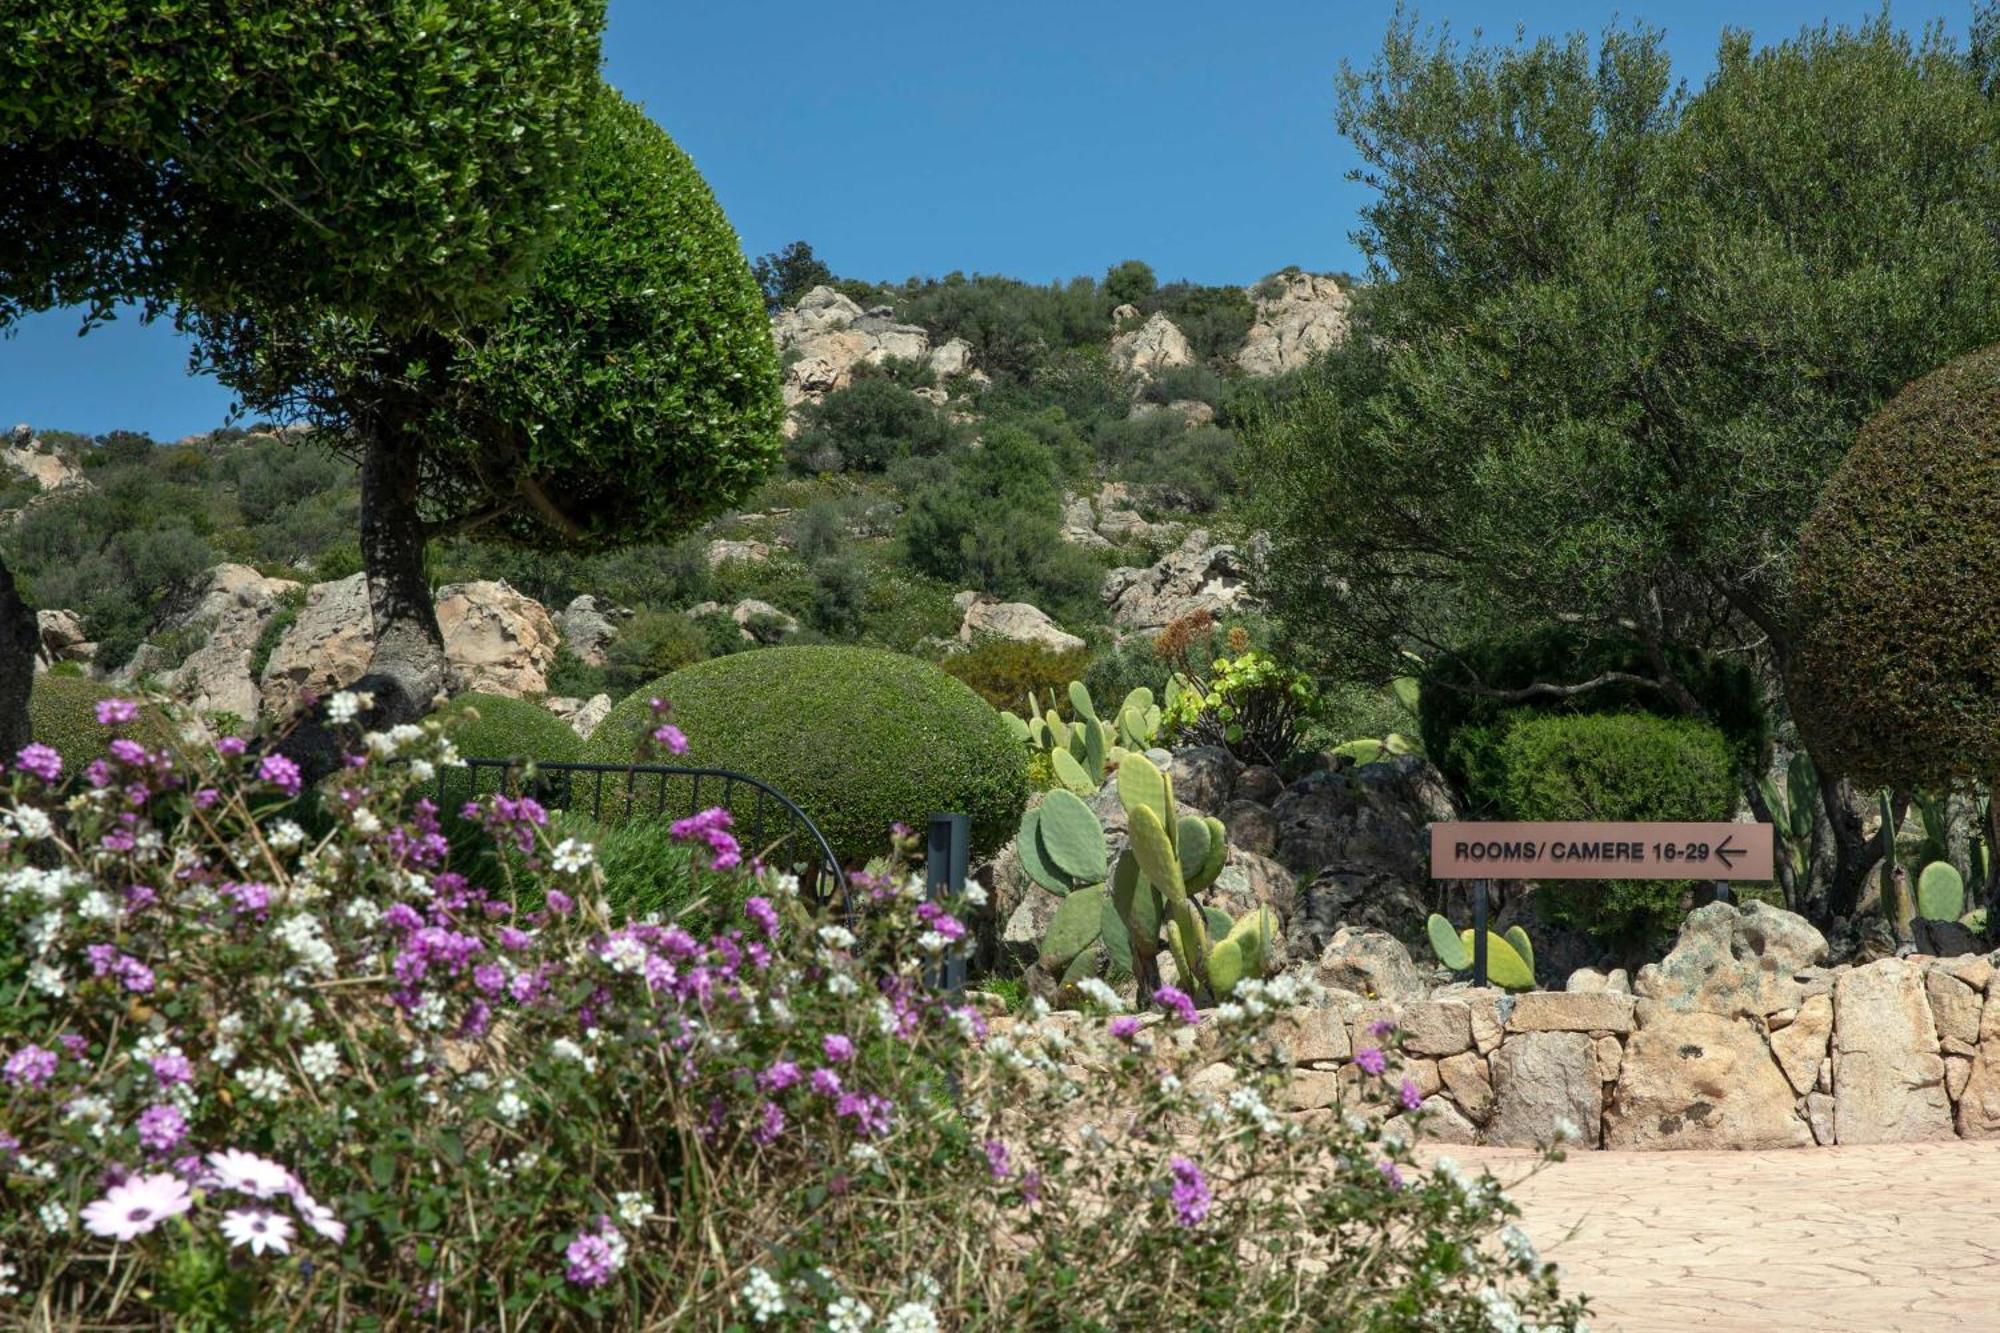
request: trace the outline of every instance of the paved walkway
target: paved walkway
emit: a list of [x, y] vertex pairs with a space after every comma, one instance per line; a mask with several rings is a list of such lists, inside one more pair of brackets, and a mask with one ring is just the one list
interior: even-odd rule
[[[1523, 1224], [1546, 1256], [1561, 1264], [1565, 1287], [1590, 1296], [1596, 1333], [1683, 1333], [1688, 1330], [1756, 1330], [1760, 1333], [1888, 1333], [1892, 1330], [1976, 1330], [2000, 1333], [2000, 1142], [1955, 1142], [1732, 1153], [1684, 1152], [1635, 1153], [1579, 1152], [1508, 1189], [1523, 1211]], [[1534, 1163], [1534, 1154], [1492, 1149], [1447, 1149], [1464, 1165], [1486, 1164], [1502, 1181], [1514, 1181]]]

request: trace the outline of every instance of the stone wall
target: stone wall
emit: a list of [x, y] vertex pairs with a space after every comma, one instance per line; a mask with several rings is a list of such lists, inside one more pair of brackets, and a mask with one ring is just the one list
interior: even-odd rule
[[[1355, 1052], [1385, 1045], [1377, 1024], [1393, 1023], [1404, 1070], [1425, 1100], [1425, 1139], [1529, 1147], [1569, 1137], [1574, 1145], [1622, 1150], [1743, 1149], [2000, 1137], [2000, 990], [1988, 956], [1887, 958], [1862, 965], [1826, 966], [1826, 940], [1798, 916], [1754, 902], [1743, 909], [1714, 903], [1691, 914], [1669, 956], [1637, 973], [1578, 971], [1564, 990], [1509, 993], [1457, 984], [1429, 987], [1401, 944], [1379, 931], [1340, 931], [1317, 966], [1328, 1001], [1284, 1016], [1289, 1054], [1296, 1069], [1287, 1109], [1308, 1118], [1336, 1112], [1360, 1077]], [[1196, 1075], [1205, 1085], [1227, 1086], [1235, 1072], [1218, 1063]]]

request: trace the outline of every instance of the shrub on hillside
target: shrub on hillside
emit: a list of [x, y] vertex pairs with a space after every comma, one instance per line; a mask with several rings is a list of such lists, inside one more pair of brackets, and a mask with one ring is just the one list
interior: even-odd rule
[[[1518, 714], [1491, 751], [1500, 812], [1505, 818], [1532, 821], [1727, 821], [1733, 816], [1741, 793], [1736, 756], [1727, 737], [1716, 727], [1696, 720], [1628, 713], [1601, 715]], [[1604, 937], [1639, 939], [1669, 931], [1678, 923], [1685, 882], [1612, 881], [1554, 883], [1541, 894], [1548, 919], [1571, 922]]]
[[[32, 685], [29, 704], [30, 732], [33, 741], [53, 748], [62, 757], [64, 773], [75, 776], [102, 751], [106, 732], [96, 716], [99, 705], [122, 696], [116, 689], [94, 679], [65, 671], [53, 671], [37, 676]], [[164, 737], [167, 725], [156, 711], [148, 707], [144, 714], [145, 721], [138, 732], [151, 744], [158, 744]]]
[[[573, 1331], [696, 1328], [999, 1330], [1125, 1327], [1136, 1310], [1186, 1310], [1205, 1329], [1580, 1328], [1581, 1304], [1564, 1300], [1494, 1180], [1417, 1158], [1407, 1136], [1384, 1132], [1395, 1072], [1357, 1082], [1353, 1101], [1380, 1111], [1301, 1128], [1272, 1109], [1292, 1072], [1273, 1019], [1318, 997], [1311, 983], [1247, 983], [1239, 1015], [1183, 1042], [1186, 998], [1163, 990], [1149, 1016], [1060, 1023], [1038, 1006], [1004, 1035], [929, 980], [966, 937], [959, 901], [929, 902], [900, 859], [855, 882], [845, 918], [812, 913], [778, 872], [749, 877], [722, 811], [705, 811], [678, 830], [717, 896], [743, 899], [724, 934], [606, 916], [604, 871], [533, 802], [484, 798], [476, 813], [503, 852], [481, 878], [456, 875], [426, 804], [421, 770], [450, 761], [435, 729], [354, 738], [350, 790], [322, 845], [273, 808], [297, 777], [239, 753], [107, 754], [118, 800], [61, 802], [27, 767], [0, 788], [0, 880], [32, 889], [0, 897], [0, 1099], [11, 1169], [0, 1181], [4, 1298], [81, 1327], [521, 1327]], [[1237, 1072], [1226, 1099], [1193, 1077], [1217, 1059]], [[123, 910], [105, 926], [104, 866], [114, 858]], [[134, 820], [165, 854], [129, 855]]]
[[1065, 691], [1070, 681], [1084, 679], [1093, 657], [1087, 649], [1060, 651], [1035, 643], [985, 637], [967, 649], [942, 659], [943, 670], [965, 683], [995, 708], [1022, 712], [1028, 692], [1042, 696]]
[[710, 656], [708, 633], [683, 612], [648, 609], [639, 610], [623, 623], [605, 650], [606, 661], [604, 669], [606, 688], [616, 697], [631, 691], [648, 680], [664, 675]]
[[1011, 836], [1027, 793], [1024, 754], [993, 709], [963, 684], [922, 660], [878, 650], [828, 646], [768, 648], [698, 664], [651, 683], [618, 705], [593, 736], [586, 750], [590, 759], [615, 763], [633, 761], [653, 722], [649, 699], [664, 698], [691, 745], [677, 763], [734, 770], [761, 779], [792, 799], [818, 824], [844, 862], [858, 864], [879, 849], [892, 823], [922, 826], [933, 812], [958, 812], [971, 816], [974, 856], [985, 856]]
[[569, 724], [538, 704], [510, 697], [476, 692], [457, 696], [438, 711], [438, 717], [449, 726], [461, 754], [469, 758], [535, 760], [555, 762], [575, 761], [582, 756], [583, 743]]
[[1866, 423], [1826, 489], [1803, 535], [1795, 563], [1799, 650], [1787, 685], [1800, 733], [1823, 768], [1867, 784], [1945, 786], [1954, 782], [2000, 780], [2000, 346], [1963, 356], [1913, 383]]
[[900, 457], [938, 455], [948, 451], [956, 434], [951, 422], [931, 404], [887, 374], [862, 377], [803, 409], [803, 428], [787, 446], [787, 457], [794, 470], [881, 472]]

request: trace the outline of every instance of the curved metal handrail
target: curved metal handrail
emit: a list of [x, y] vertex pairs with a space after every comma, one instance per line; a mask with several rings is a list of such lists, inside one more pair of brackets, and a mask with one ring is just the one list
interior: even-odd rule
[[[800, 828], [809, 838], [819, 861], [809, 878], [801, 873], [801, 883], [821, 905], [827, 902], [829, 886], [839, 892], [843, 911], [848, 908], [846, 876], [830, 843], [811, 817], [783, 792], [757, 777], [726, 769], [667, 765], [462, 758], [454, 765], [439, 765], [437, 776], [438, 799], [442, 806], [451, 799], [446, 786], [454, 769], [466, 772], [466, 795], [473, 798], [491, 791], [511, 791], [510, 779], [515, 772], [534, 775], [534, 797], [550, 808], [588, 813], [594, 820], [604, 818], [607, 775], [623, 775], [622, 793], [614, 787], [611, 795], [620, 820], [646, 814], [668, 816], [667, 790], [670, 779], [690, 779], [687, 816], [702, 810], [701, 791], [704, 780], [721, 783], [721, 800], [709, 802], [733, 809], [730, 799], [739, 785], [757, 793], [749, 830], [751, 847], [759, 853], [789, 841]], [[787, 816], [794, 829], [767, 843], [764, 839], [766, 802], [774, 803], [779, 815]], [[578, 774], [589, 775], [590, 801], [586, 811], [575, 804]], [[640, 778], [657, 777], [651, 800], [641, 799]], [[488, 771], [498, 774], [493, 786], [482, 790], [480, 775]]]

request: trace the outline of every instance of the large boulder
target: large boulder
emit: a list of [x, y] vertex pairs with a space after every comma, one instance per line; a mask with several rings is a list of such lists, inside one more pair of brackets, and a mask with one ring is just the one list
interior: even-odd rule
[[1961, 1092], [1957, 1113], [1957, 1128], [1960, 1135], [1972, 1139], [2000, 1138], [2000, 987], [1993, 987], [1984, 1000], [1978, 1034], [1978, 1042], [1968, 1081]]
[[1227, 749], [1217, 746], [1195, 746], [1176, 750], [1167, 771], [1173, 785], [1176, 803], [1209, 814], [1221, 811], [1232, 797], [1236, 776], [1243, 766]]
[[1486, 1142], [1506, 1146], [1537, 1146], [1576, 1136], [1587, 1146], [1594, 1146], [1599, 1138], [1603, 1107], [1601, 1079], [1593, 1041], [1587, 1034], [1571, 1032], [1534, 1032], [1510, 1036], [1491, 1057], [1495, 1109], [1485, 1132]]
[[1841, 1144], [1926, 1141], [1953, 1137], [1952, 1113], [1945, 1085], [1945, 1065], [1919, 967], [1892, 957], [1841, 973], [1834, 987], [1833, 1086], [1836, 1140]]
[[41, 439], [17, 427], [7, 444], [0, 447], [0, 482], [15, 477], [34, 482], [42, 491], [54, 491], [87, 484], [80, 469], [64, 454], [44, 450]]
[[518, 698], [547, 692], [546, 674], [556, 659], [560, 636], [546, 608], [502, 580], [481, 580], [441, 587], [437, 594], [436, 612], [443, 637], [447, 662], [448, 693], [473, 691]]
[[1258, 285], [1254, 321], [1236, 358], [1239, 366], [1251, 376], [1272, 376], [1299, 369], [1321, 352], [1345, 340], [1350, 326], [1350, 295], [1331, 277], [1291, 271], [1270, 276]]
[[1826, 982], [1815, 970], [1826, 958], [1828, 944], [1822, 935], [1799, 915], [1755, 901], [1740, 908], [1717, 901], [1694, 910], [1684, 921], [1675, 946], [1661, 962], [1641, 968], [1633, 985], [1641, 1001], [1680, 1012], [1704, 1012], [1758, 1017], [1797, 1008], [1809, 994], [1824, 993]]
[[1148, 568], [1121, 567], [1107, 573], [1101, 596], [1111, 609], [1113, 624], [1122, 634], [1152, 634], [1179, 618], [1201, 610], [1220, 617], [1246, 609], [1252, 604], [1245, 563], [1236, 546], [1212, 541], [1206, 528], [1189, 532], [1180, 546]]
[[320, 697], [362, 676], [372, 652], [372, 617], [364, 574], [356, 573], [340, 580], [311, 585], [295, 620], [272, 650], [259, 680], [260, 699], [266, 716], [283, 717], [292, 712], [307, 693]]
[[82, 617], [72, 610], [46, 609], [37, 612], [38, 647], [35, 668], [39, 672], [59, 662], [77, 662], [88, 666], [94, 658], [97, 645], [89, 640]]
[[1398, 1003], [1423, 998], [1426, 989], [1407, 948], [1394, 936], [1381, 932], [1344, 929], [1336, 933], [1320, 954], [1315, 976], [1322, 986]]
[[927, 332], [920, 326], [898, 323], [887, 306], [864, 310], [854, 301], [830, 286], [814, 287], [792, 308], [772, 316], [772, 337], [786, 362], [782, 388], [788, 411], [787, 432], [796, 430], [796, 409], [852, 382], [856, 365], [878, 364], [890, 358], [928, 362], [940, 376], [969, 372], [971, 346], [955, 338], [933, 352]]
[[271, 619], [283, 609], [285, 598], [301, 586], [294, 581], [268, 578], [250, 566], [232, 563], [215, 566], [191, 603], [173, 612], [155, 632], [154, 641], [176, 634], [199, 639], [199, 645], [170, 667], [160, 663], [159, 651], [149, 642], [118, 676], [121, 681], [151, 675], [168, 694], [203, 715], [226, 714], [251, 724], [258, 719], [263, 696], [251, 669], [255, 649]]
[[965, 606], [958, 637], [964, 643], [970, 644], [981, 638], [997, 638], [1014, 642], [1033, 643], [1057, 652], [1075, 652], [1087, 647], [1084, 640], [1061, 629], [1047, 614], [1031, 604], [1019, 602], [1003, 602], [982, 598], [976, 598]]
[[1114, 336], [1110, 345], [1110, 359], [1113, 366], [1123, 374], [1144, 379], [1151, 379], [1164, 369], [1195, 364], [1196, 359], [1191, 346], [1184, 335], [1163, 312], [1155, 312], [1140, 327]]
[[557, 618], [563, 644], [577, 660], [587, 665], [602, 666], [607, 662], [607, 649], [618, 632], [618, 622], [631, 617], [630, 609], [614, 606], [591, 594], [580, 594], [567, 605]]
[[1758, 1023], [1711, 1013], [1664, 1010], [1632, 1036], [1624, 1050], [1612, 1099], [1606, 1112], [1604, 1147], [1611, 1149], [1742, 1149], [1807, 1146], [1814, 1142], [1807, 1122], [1798, 1114], [1795, 1090], [1779, 1067]]

